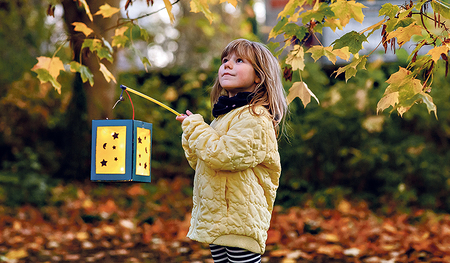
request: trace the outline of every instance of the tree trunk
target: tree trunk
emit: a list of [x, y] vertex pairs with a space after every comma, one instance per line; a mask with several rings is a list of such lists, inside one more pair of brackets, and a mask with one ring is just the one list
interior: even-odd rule
[[[83, 87], [86, 94], [86, 101], [88, 120], [97, 119], [103, 119], [112, 117], [112, 107], [115, 101], [115, 89], [118, 85], [112, 81], [108, 83], [105, 79], [103, 75], [99, 70], [99, 62], [103, 63], [114, 76], [117, 71], [116, 64], [110, 62], [105, 59], [99, 61], [97, 56], [91, 53], [88, 49], [80, 50], [83, 42], [86, 38], [84, 34], [80, 32], [75, 32], [72, 23], [77, 22], [82, 22], [94, 30], [95, 37], [100, 39], [103, 38], [109, 42], [111, 42], [114, 31], [113, 27], [118, 19], [118, 13], [110, 18], [105, 19], [98, 15], [93, 17], [93, 21], [91, 21], [86, 14], [84, 7], [80, 7], [76, 1], [72, 0], [63, 0], [64, 14], [65, 22], [69, 33], [71, 46], [75, 60], [90, 68], [94, 75], [94, 87], [90, 86], [89, 82], [84, 83]], [[92, 14], [96, 13], [101, 5], [106, 3], [114, 7], [120, 7], [120, 0], [88, 0], [87, 2], [90, 8]], [[116, 59], [114, 53], [112, 58]]]

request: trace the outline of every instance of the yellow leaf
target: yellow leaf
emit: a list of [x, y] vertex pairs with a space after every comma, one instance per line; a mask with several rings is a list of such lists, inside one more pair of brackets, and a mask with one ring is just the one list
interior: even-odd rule
[[332, 48], [331, 46], [327, 47], [317, 45], [312, 47], [306, 52], [313, 54], [312, 55], [312, 57], [315, 61], [316, 62], [320, 57], [325, 56], [326, 56], [334, 65], [336, 61], [336, 57], [332, 52]]
[[104, 76], [108, 83], [109, 82], [112, 80], [116, 83], [116, 79], [115, 78], [112, 74], [106, 67], [103, 63], [100, 63], [100, 70]]
[[237, 0], [220, 0], [220, 3], [227, 2], [234, 6], [236, 9], [237, 4]]
[[422, 31], [422, 27], [417, 25], [416, 25], [414, 21], [413, 23], [406, 27], [401, 27], [394, 31], [389, 33], [386, 40], [392, 39], [392, 38], [396, 37], [400, 48], [403, 44], [404, 44], [410, 40], [413, 35], [420, 35]]
[[340, 30], [344, 29], [343, 28], [342, 23], [341, 25], [341, 20], [334, 18], [325, 18], [324, 27], [328, 27], [334, 31], [332, 32], [335, 32], [337, 27]]
[[93, 17], [90, 11], [89, 5], [87, 4], [86, 0], [79, 0], [79, 2], [81, 2], [84, 8], [87, 15], [91, 21], [93, 21]]
[[116, 29], [115, 30], [115, 36], [123, 36], [123, 34], [127, 31], [129, 27], [124, 26]]
[[118, 8], [112, 7], [108, 4], [106, 3], [98, 8], [101, 9], [94, 14], [97, 15], [101, 15], [105, 18], [108, 18], [119, 12], [121, 10]]
[[33, 70], [38, 69], [40, 68], [48, 70], [50, 75], [56, 79], [59, 75], [61, 70], [64, 71], [64, 65], [60, 59], [59, 57], [51, 57], [53, 58], [47, 57], [42, 56], [37, 58], [38, 59], [38, 63], [31, 69]]
[[171, 24], [173, 24], [175, 20], [174, 16], [172, 12], [172, 5], [169, 0], [164, 0], [164, 3], [168, 14], [170, 19]]
[[313, 92], [308, 88], [306, 83], [302, 81], [303, 82], [295, 82], [289, 90], [289, 94], [286, 98], [288, 104], [290, 104], [296, 97], [300, 98], [305, 108], [310, 102], [313, 96], [318, 103], [320, 102]]
[[341, 21], [341, 26], [346, 26], [349, 22], [351, 18], [352, 18], [358, 22], [362, 23], [364, 20], [364, 15], [362, 11], [362, 8], [367, 8], [367, 7], [360, 3], [353, 1], [341, 0], [339, 0], [330, 5], [331, 9], [335, 14]]
[[429, 51], [426, 55], [430, 55], [431, 56], [433, 61], [436, 62], [440, 59], [442, 53], [446, 55], [449, 51], [449, 47], [447, 45], [443, 45], [439, 47], [435, 47]]
[[75, 31], [81, 32], [86, 35], [84, 36], [89, 36], [90, 34], [94, 32], [94, 31], [85, 24], [81, 22], [75, 22], [71, 24], [75, 27], [74, 30]]
[[293, 50], [288, 54], [286, 59], [286, 63], [291, 65], [293, 69], [294, 70], [298, 70], [296, 69], [303, 70], [305, 66], [304, 61], [304, 51], [303, 47], [299, 45], [295, 45]]
[[214, 18], [214, 17], [212, 13], [209, 8], [207, 0], [191, 0], [190, 3], [191, 12], [197, 13], [199, 12], [203, 12], [206, 17], [209, 21], [211, 24]]
[[347, 46], [340, 49], [336, 49], [332, 50], [332, 53], [338, 57], [339, 57], [344, 60], [348, 61], [350, 58], [351, 54], [349, 50], [349, 46], [348, 48]]
[[88, 239], [89, 238], [89, 234], [86, 232], [77, 232], [76, 235], [76, 239], [80, 241], [83, 241]]
[[25, 248], [24, 250], [23, 248], [21, 249], [15, 250], [11, 250], [4, 256], [8, 259], [16, 260], [19, 259], [28, 257], [28, 253]]
[[381, 98], [379, 102], [377, 104], [377, 113], [381, 112], [390, 107], [390, 106], [395, 107], [396, 103], [397, 105], [399, 101], [398, 99], [399, 95], [399, 92], [394, 92], [390, 93]]

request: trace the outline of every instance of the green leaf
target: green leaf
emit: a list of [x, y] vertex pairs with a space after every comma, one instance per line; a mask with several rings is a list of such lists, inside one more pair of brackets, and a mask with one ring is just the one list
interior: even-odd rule
[[146, 72], [148, 72], [148, 70], [147, 66], [151, 66], [151, 64], [147, 57], [143, 57], [142, 59], [141, 57], [141, 60], [144, 66]]
[[55, 89], [56, 89], [59, 94], [61, 94], [61, 84], [51, 75], [49, 71], [43, 68], [39, 68], [32, 70], [36, 73], [38, 78], [42, 84], [48, 82], [50, 82]]
[[[293, 16], [296, 11], [297, 8], [302, 6], [305, 2], [305, 0], [289, 0], [282, 11], [278, 14], [278, 18], [284, 18], [289, 16]], [[301, 12], [301, 9], [300, 11], [297, 12]]]
[[434, 11], [434, 12], [438, 13], [443, 17], [449, 19], [450, 19], [450, 4], [446, 3], [445, 3], [442, 1], [438, 1], [434, 0], [436, 1], [431, 1], [431, 5]]
[[436, 119], [438, 119], [437, 114], [437, 108], [433, 101], [432, 97], [428, 94], [422, 91], [418, 95], [419, 97], [426, 106], [429, 113], [430, 115], [432, 111], [434, 112]]
[[365, 69], [365, 65], [367, 61], [367, 55], [364, 55], [353, 61], [347, 65], [343, 67], [341, 67], [337, 70], [333, 72], [333, 74], [336, 73], [336, 77], [342, 73], [346, 72], [345, 73], [345, 77], [346, 81], [357, 74], [357, 70], [361, 69]]
[[392, 17], [393, 19], [398, 12], [399, 11], [399, 7], [390, 3], [385, 3], [387, 4], [382, 5], [382, 7], [379, 11], [379, 16], [387, 16], [392, 19]]
[[283, 29], [288, 22], [288, 18], [284, 17], [279, 21], [278, 21], [276, 25], [274, 26], [269, 34], [269, 41], [271, 38], [275, 38], [275, 37], [285, 31]]
[[320, 22], [326, 17], [331, 17], [335, 16], [334, 12], [332, 11], [330, 6], [329, 5], [325, 3], [321, 3], [317, 9], [315, 8], [309, 10], [301, 14], [300, 16], [302, 19], [302, 23], [305, 24], [309, 23], [311, 20], [315, 20]]
[[334, 49], [339, 49], [348, 46], [349, 50], [352, 54], [356, 54], [363, 48], [362, 45], [363, 42], [367, 41], [367, 37], [363, 34], [359, 34], [359, 33], [355, 31], [350, 31], [352, 32], [347, 33], [343, 36], [332, 43]]
[[98, 39], [85, 39], [82, 45], [82, 49], [87, 48], [92, 52], [97, 52], [97, 56], [101, 59], [106, 59], [111, 62], [113, 62], [113, 58], [109, 48], [103, 46], [101, 41]]
[[114, 35], [112, 42], [112, 46], [120, 48], [121, 47], [125, 47], [129, 40], [130, 39], [126, 36], [122, 35], [116, 35], [115, 37]]
[[86, 81], [90, 81], [89, 82], [92, 87], [94, 83], [94, 77], [89, 68], [75, 61], [73, 61], [69, 63], [70, 67], [70, 69], [72, 72], [76, 72], [80, 73], [83, 83], [85, 83]]
[[284, 31], [287, 35], [292, 36], [296, 36], [296, 38], [301, 40], [302, 39], [304, 38], [308, 30], [308, 29], [303, 26], [299, 26], [299, 25], [293, 23], [289, 23], [284, 27]]

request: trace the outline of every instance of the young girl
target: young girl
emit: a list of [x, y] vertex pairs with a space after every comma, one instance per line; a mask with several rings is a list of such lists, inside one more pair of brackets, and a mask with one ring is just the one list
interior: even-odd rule
[[212, 112], [215, 118], [210, 125], [205, 123], [202, 116], [188, 111], [175, 119], [182, 122], [182, 144], [187, 159], [191, 167], [195, 169], [192, 218], [188, 235], [190, 239], [209, 244], [214, 262], [261, 262], [261, 256], [265, 251], [265, 245], [281, 170], [276, 134], [279, 129], [279, 125], [287, 111], [287, 107], [284, 90], [281, 83], [280, 68], [277, 60], [263, 44], [241, 39], [231, 41], [222, 53], [222, 63], [218, 72], [218, 76], [211, 93], [211, 101], [214, 106]]

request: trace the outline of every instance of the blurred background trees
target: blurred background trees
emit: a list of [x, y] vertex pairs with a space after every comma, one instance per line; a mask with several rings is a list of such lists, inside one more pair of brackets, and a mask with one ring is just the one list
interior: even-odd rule
[[[69, 46], [79, 46], [76, 36], [84, 38], [80, 32], [70, 31], [72, 21], [89, 21], [79, 17], [85, 15], [75, 1], [65, 0], [53, 10], [48, 10], [49, 2], [36, 0], [0, 1], [0, 13], [4, 19], [0, 24], [0, 48], [2, 48], [0, 66], [0, 154], [2, 162], [0, 169], [0, 200], [10, 205], [32, 204], [44, 205], [51, 188], [58, 183], [89, 180], [90, 158], [90, 120], [101, 118], [129, 119], [133, 113], [129, 101], [122, 102], [112, 111], [112, 105], [119, 96], [121, 83], [160, 100], [180, 112], [189, 109], [204, 116], [207, 121], [211, 120], [209, 97], [209, 89], [215, 78], [221, 51], [228, 42], [238, 37], [267, 42], [266, 24], [257, 20], [258, 13], [254, 8], [262, 2], [245, 1], [240, 4], [237, 11], [230, 5], [216, 6], [213, 11], [217, 21], [211, 24], [204, 15], [190, 12], [188, 2], [181, 1], [172, 7], [177, 22], [171, 26], [166, 11], [158, 12], [135, 21], [146, 33], [133, 26], [129, 31], [133, 41], [129, 48], [116, 53], [115, 63], [107, 64], [108, 68], [115, 76], [117, 83], [95, 80], [95, 89], [82, 82], [80, 75], [61, 74], [62, 92], [60, 96], [49, 84], [40, 84], [31, 69], [40, 55], [52, 56], [61, 46], [58, 55], [78, 58], [80, 50]], [[299, 99], [292, 101], [289, 121], [289, 138], [280, 139], [283, 170], [277, 204], [287, 206], [313, 205], [319, 207], [332, 207], [343, 198], [367, 200], [373, 208], [388, 212], [398, 206], [406, 208], [416, 206], [450, 212], [450, 199], [447, 194], [450, 187], [449, 125], [450, 89], [443, 64], [434, 78], [433, 85], [441, 88], [432, 90], [434, 102], [438, 107], [438, 120], [428, 113], [424, 105], [416, 105], [401, 118], [394, 114], [376, 114], [376, 105], [387, 86], [386, 79], [401, 66], [406, 67], [406, 55], [398, 51], [397, 60], [389, 62], [373, 61], [347, 83], [342, 75], [337, 78], [329, 76], [339, 67], [326, 63], [313, 63], [308, 57], [302, 78], [320, 99], [320, 105], [311, 102], [305, 109]], [[132, 97], [137, 119], [153, 123], [154, 135], [152, 154], [152, 179], [192, 178], [193, 172], [185, 160], [180, 141], [181, 127], [172, 114], [138, 97]], [[156, 2], [150, 9], [144, 1], [135, 1], [129, 12], [117, 14], [123, 17], [136, 18], [160, 9], [164, 4]], [[94, 23], [100, 32], [108, 34], [117, 22], [117, 18], [108, 19], [106, 24], [97, 23], [94, 16]], [[88, 1], [93, 13], [103, 1]], [[148, 58], [147, 71], [139, 58]], [[117, 2], [110, 1], [110, 6], [120, 6]], [[299, 76], [294, 74], [293, 81], [299, 81]], [[292, 84], [286, 83], [286, 91]], [[47, 11], [55, 16], [46, 16]], [[84, 58], [90, 58], [86, 51]]]

